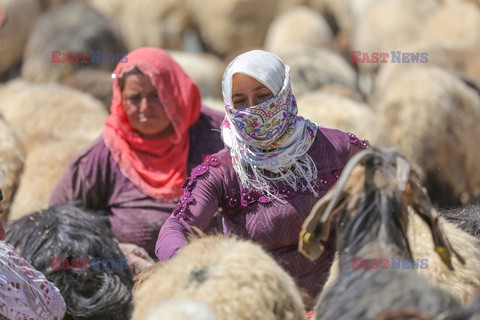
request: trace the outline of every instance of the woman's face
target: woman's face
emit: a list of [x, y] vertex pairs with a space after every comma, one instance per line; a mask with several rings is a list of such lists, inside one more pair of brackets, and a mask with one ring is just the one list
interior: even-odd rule
[[270, 89], [255, 79], [249, 76], [239, 73], [235, 73], [232, 78], [232, 97], [233, 105], [235, 109], [243, 109], [258, 105], [272, 98], [273, 94]]
[[152, 84], [148, 76], [143, 74], [135, 74], [127, 76], [122, 94], [122, 102], [126, 112], [129, 121], [132, 127], [142, 136], [148, 138], [160, 137], [169, 135], [172, 131], [172, 125], [165, 111], [156, 89]]

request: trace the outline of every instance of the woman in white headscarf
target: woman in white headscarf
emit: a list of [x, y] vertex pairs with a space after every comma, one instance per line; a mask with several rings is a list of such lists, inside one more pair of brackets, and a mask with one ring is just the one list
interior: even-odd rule
[[299, 235], [302, 224], [317, 200], [325, 194], [337, 180], [344, 166], [353, 155], [367, 147], [368, 143], [351, 134], [332, 129], [323, 128], [297, 115], [297, 105], [290, 86], [289, 68], [275, 54], [260, 50], [253, 50], [240, 55], [229, 64], [225, 72], [222, 85], [226, 114], [222, 129], [222, 138], [226, 147], [212, 156], [205, 158], [202, 164], [193, 170], [184, 187], [184, 192], [179, 204], [161, 229], [156, 247], [157, 258], [165, 260], [173, 256], [178, 249], [187, 244], [187, 235], [193, 233], [193, 227], [203, 230], [207, 227], [216, 211], [221, 210], [224, 234], [233, 234], [255, 241], [271, 253], [280, 265], [292, 275], [304, 296], [306, 302], [313, 301], [324, 285], [334, 253], [334, 243], [332, 235], [321, 257], [312, 263], [297, 251]]

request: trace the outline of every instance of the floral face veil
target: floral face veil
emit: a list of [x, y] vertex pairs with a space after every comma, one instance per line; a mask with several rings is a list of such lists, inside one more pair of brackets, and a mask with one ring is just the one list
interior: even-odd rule
[[[226, 116], [222, 128], [222, 138], [224, 142], [230, 149], [231, 156], [241, 159], [240, 164], [234, 167], [240, 178], [243, 187], [252, 188], [263, 191], [267, 194], [276, 198], [275, 191], [271, 189], [271, 182], [282, 182], [296, 190], [303, 190], [308, 189], [316, 194], [317, 169], [312, 159], [307, 153], [315, 138], [317, 126], [304, 118], [296, 115], [298, 111], [296, 101], [291, 89], [289, 72], [290, 68], [283, 63], [276, 55], [262, 50], [253, 50], [238, 56], [228, 65], [223, 77], [222, 88], [226, 112]], [[271, 99], [255, 106], [240, 110], [234, 109], [232, 98], [232, 81], [234, 73], [242, 73], [255, 79], [270, 89], [275, 96]]]

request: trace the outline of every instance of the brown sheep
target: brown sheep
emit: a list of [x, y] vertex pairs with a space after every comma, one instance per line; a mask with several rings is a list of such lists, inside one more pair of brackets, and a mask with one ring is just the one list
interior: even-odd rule
[[451, 207], [462, 203], [467, 204], [480, 197], [480, 183], [479, 150], [476, 146], [480, 146], [480, 128], [477, 124], [480, 120], [480, 94], [454, 75], [446, 71], [433, 67], [423, 67], [417, 66], [408, 69], [393, 80], [374, 106], [382, 122], [388, 130], [391, 143], [396, 147], [411, 161], [417, 164], [423, 170], [425, 177], [423, 181], [433, 200], [439, 207]]
[[[55, 81], [61, 81], [76, 70], [86, 68], [97, 68], [112, 71], [116, 65], [128, 52], [121, 36], [111, 21], [95, 10], [82, 2], [72, 2], [52, 7], [39, 17], [29, 38], [23, 55], [22, 76], [25, 80], [36, 83]], [[68, 61], [72, 60], [72, 63], [66, 63], [68, 53]], [[79, 55], [85, 53], [85, 57]], [[77, 53], [76, 57], [73, 53]]]

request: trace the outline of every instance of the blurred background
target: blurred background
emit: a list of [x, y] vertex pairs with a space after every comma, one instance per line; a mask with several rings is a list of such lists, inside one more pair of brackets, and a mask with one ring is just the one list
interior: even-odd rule
[[[291, 68], [292, 85], [301, 115], [321, 125], [351, 132], [375, 146], [398, 149], [421, 169], [423, 181], [437, 206], [447, 208], [479, 202], [480, 188], [480, 0], [219, 0], [0, 0], [0, 173], [0, 186], [4, 193], [4, 220], [17, 218], [46, 207], [51, 190], [71, 159], [101, 134], [109, 109], [111, 94], [111, 73], [116, 63], [52, 63], [52, 51], [77, 52], [125, 53], [142, 46], [153, 46], [168, 50], [174, 58], [197, 83], [202, 93], [204, 105], [223, 112], [221, 77], [228, 62], [239, 53], [256, 48], [267, 50], [279, 55]], [[361, 51], [360, 62], [352, 63], [352, 51]], [[374, 63], [375, 54], [385, 53], [386, 61]], [[392, 61], [393, 51], [401, 53], [402, 61]], [[423, 62], [409, 58], [411, 54], [424, 57]]]

